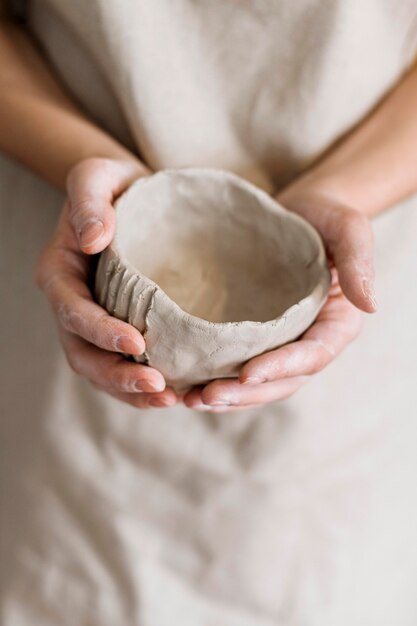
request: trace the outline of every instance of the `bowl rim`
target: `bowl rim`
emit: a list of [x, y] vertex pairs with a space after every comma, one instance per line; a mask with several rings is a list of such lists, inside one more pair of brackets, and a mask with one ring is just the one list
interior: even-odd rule
[[[245, 325], [245, 327], [256, 327], [268, 325], [274, 327], [282, 323], [291, 313], [301, 308], [307, 308], [310, 302], [317, 303], [317, 314], [327, 298], [331, 280], [330, 270], [322, 240], [318, 232], [307, 220], [285, 208], [264, 190], [245, 179], [232, 172], [218, 168], [204, 167], [183, 167], [181, 168], [168, 168], [136, 179], [122, 194], [116, 201], [114, 205], [116, 214], [128, 200], [130, 196], [139, 186], [143, 186], [159, 177], [192, 176], [226, 177], [229, 181], [255, 196], [260, 200], [261, 205], [266, 204], [272, 211], [284, 214], [286, 219], [291, 219], [308, 232], [310, 237], [316, 241], [318, 253], [314, 260], [323, 266], [322, 277], [308, 294], [285, 310], [277, 317], [265, 321], [249, 320], [214, 322], [194, 315], [186, 311], [176, 302], [154, 281], [134, 266], [117, 248], [117, 223], [113, 239], [103, 251], [111, 254], [119, 267], [129, 271], [129, 280], [134, 276], [138, 276], [138, 280], [144, 281], [148, 286], [153, 288], [154, 293], [159, 292], [159, 297], [166, 301], [173, 307], [173, 311], [189, 324], [194, 327], [209, 328], [215, 328]], [[325, 282], [325, 272], [328, 276]]]

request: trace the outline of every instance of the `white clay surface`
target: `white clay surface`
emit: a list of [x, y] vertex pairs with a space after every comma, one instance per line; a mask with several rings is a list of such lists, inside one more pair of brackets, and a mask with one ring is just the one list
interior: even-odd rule
[[311, 324], [325, 300], [329, 283], [329, 273], [321, 240], [311, 225], [281, 207], [266, 193], [239, 177], [220, 170], [186, 169], [164, 171], [136, 182], [117, 202], [117, 234], [112, 244], [101, 256], [97, 272], [96, 291], [98, 300], [110, 313], [133, 324], [144, 334], [147, 345], [145, 361], [162, 372], [170, 385], [180, 389], [215, 378], [236, 375], [240, 365], [250, 358], [296, 338]]

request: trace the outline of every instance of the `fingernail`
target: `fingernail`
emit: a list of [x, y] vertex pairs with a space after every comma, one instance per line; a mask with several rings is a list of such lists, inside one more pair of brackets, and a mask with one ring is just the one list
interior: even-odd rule
[[261, 384], [267, 382], [267, 379], [265, 378], [260, 377], [256, 376], [252, 376], [239, 381], [242, 384], [256, 385]]
[[375, 311], [377, 308], [377, 303], [373, 286], [369, 280], [369, 279], [366, 278], [362, 280], [362, 289], [363, 293], [365, 296], [369, 301], [374, 309]]
[[115, 339], [115, 343], [116, 349], [123, 353], [140, 355], [145, 351], [145, 347], [143, 341], [135, 340], [127, 336], [120, 336]]
[[168, 401], [162, 398], [153, 398], [149, 400], [149, 405], [153, 407], [161, 408], [170, 406], [171, 403]]
[[91, 246], [95, 244], [100, 240], [104, 233], [104, 225], [103, 221], [97, 218], [92, 218], [84, 224], [81, 228], [79, 232], [79, 236], [81, 245], [83, 247]]

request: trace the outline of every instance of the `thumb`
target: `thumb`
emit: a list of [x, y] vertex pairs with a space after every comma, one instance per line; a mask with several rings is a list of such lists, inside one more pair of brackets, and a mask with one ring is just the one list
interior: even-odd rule
[[88, 254], [95, 254], [102, 251], [111, 241], [114, 235], [116, 219], [113, 203], [119, 194], [136, 178], [147, 173], [141, 164], [133, 160], [120, 161], [108, 159], [95, 158], [85, 160], [76, 165], [70, 172], [67, 179], [67, 186], [69, 205], [69, 217], [77, 238], [79, 246], [81, 251]]
[[377, 311], [377, 305], [374, 292], [373, 233], [370, 220], [361, 212], [344, 204], [328, 195], [310, 190], [304, 191], [301, 185], [301, 191], [290, 186], [278, 195], [277, 199], [286, 207], [302, 216], [318, 230], [333, 261], [337, 269], [340, 286], [346, 297], [359, 309], [369, 313]]
[[338, 272], [340, 287], [348, 299], [358, 308], [368, 313], [374, 313], [377, 309], [374, 288], [373, 235], [371, 224], [367, 217], [355, 209], [346, 209], [343, 215], [338, 215], [339, 219], [337, 224], [332, 228], [333, 232], [326, 242]]

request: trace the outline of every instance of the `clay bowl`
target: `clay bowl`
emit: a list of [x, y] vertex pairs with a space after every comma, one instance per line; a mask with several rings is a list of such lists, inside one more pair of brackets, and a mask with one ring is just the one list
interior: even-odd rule
[[296, 339], [311, 325], [327, 297], [330, 275], [322, 242], [314, 228], [300, 217], [284, 209], [262, 190], [233, 174], [221, 170], [189, 169], [163, 171], [135, 182], [116, 202], [117, 230], [113, 242], [101, 253], [96, 274], [95, 292], [98, 302], [111, 314], [135, 326], [145, 337], [147, 352], [138, 359], [161, 371], [169, 385], [180, 391], [216, 378], [236, 376], [242, 364], [253, 357]]

